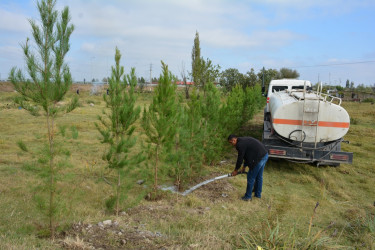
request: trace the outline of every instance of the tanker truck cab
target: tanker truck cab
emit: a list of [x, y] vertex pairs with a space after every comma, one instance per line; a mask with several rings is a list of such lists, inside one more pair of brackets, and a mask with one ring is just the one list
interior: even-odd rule
[[341, 105], [342, 99], [321, 93], [322, 85], [319, 85], [317, 91], [313, 91], [311, 82], [306, 80], [286, 79], [274, 80], [270, 82], [267, 94], [267, 102], [264, 112], [264, 123], [262, 141], [268, 151], [270, 159], [282, 159], [304, 163], [313, 163], [317, 165], [330, 165], [337, 166], [341, 163], [347, 163], [351, 164], [353, 159], [353, 153], [345, 152], [341, 151], [341, 143], [344, 142], [343, 137], [348, 132], [350, 124], [350, 119], [348, 113]]

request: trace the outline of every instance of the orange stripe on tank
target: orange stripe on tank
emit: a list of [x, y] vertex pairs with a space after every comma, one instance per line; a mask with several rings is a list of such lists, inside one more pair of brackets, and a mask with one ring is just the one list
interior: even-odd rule
[[[349, 128], [349, 123], [345, 122], [333, 122], [323, 121], [319, 121], [318, 126], [322, 127], [326, 127], [345, 128]], [[275, 118], [274, 120], [273, 118], [273, 123], [277, 124], [290, 125], [302, 125], [302, 120], [284, 119]], [[312, 121], [305, 120], [304, 122], [304, 126], [316, 126], [317, 122], [316, 121], [312, 122]]]
[[319, 121], [319, 126], [326, 127], [330, 127], [345, 128], [349, 128], [349, 125], [351, 125], [347, 122], [331, 122], [323, 121]]
[[281, 119], [275, 118], [274, 120], [273, 118], [273, 123], [279, 124], [290, 125], [302, 125], [302, 120], [298, 120], [286, 119]]

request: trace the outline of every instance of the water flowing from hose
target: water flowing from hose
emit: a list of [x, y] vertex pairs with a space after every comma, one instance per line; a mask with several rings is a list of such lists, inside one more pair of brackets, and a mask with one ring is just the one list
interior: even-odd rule
[[202, 182], [194, 186], [189, 189], [184, 191], [185, 192], [180, 192], [177, 190], [175, 186], [162, 187], [161, 190], [168, 191], [172, 191], [170, 192], [181, 194], [179, 195], [185, 196], [189, 194], [200, 187], [216, 180], [217, 180], [229, 177], [232, 176], [229, 174], [224, 174], [226, 175], [218, 176], [213, 178]]

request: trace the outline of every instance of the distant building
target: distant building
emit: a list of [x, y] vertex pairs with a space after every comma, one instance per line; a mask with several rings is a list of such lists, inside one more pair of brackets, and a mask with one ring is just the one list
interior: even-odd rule
[[[176, 81], [176, 84], [179, 85], [184, 85], [185, 83], [182, 81]], [[194, 82], [187, 82], [186, 81], [186, 85], [194, 85]]]
[[[176, 85], [185, 85], [183, 81], [176, 81]], [[186, 85], [194, 85], [194, 82], [186, 82]], [[159, 83], [154, 81], [152, 83], [153, 85], [157, 85]]]
[[337, 89], [335, 88], [336, 89], [331, 89], [327, 90], [327, 94], [328, 94], [335, 97], [341, 97]]

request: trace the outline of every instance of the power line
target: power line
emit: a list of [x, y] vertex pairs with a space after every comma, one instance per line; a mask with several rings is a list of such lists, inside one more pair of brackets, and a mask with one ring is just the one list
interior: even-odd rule
[[375, 63], [375, 60], [371, 60], [369, 61], [352, 62], [347, 63], [343, 63], [327, 64], [310, 65], [301, 66], [291, 67], [288, 68], [301, 68], [314, 67], [318, 67], [335, 66], [345, 65], [362, 64], [371, 63]]

